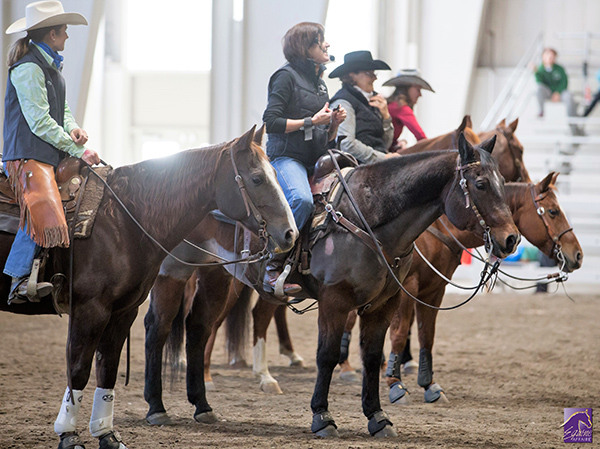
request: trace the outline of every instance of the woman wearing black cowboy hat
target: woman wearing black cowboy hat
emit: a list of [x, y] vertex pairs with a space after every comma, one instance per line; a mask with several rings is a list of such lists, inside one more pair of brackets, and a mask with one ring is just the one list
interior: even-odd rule
[[346, 120], [339, 125], [338, 136], [346, 136], [341, 145], [341, 149], [352, 154], [362, 163], [371, 163], [396, 155], [387, 153], [393, 139], [393, 127], [386, 100], [374, 90], [373, 84], [376, 79], [375, 70], [390, 70], [389, 65], [380, 60], [374, 60], [369, 51], [355, 51], [345, 55], [343, 64], [332, 71], [328, 78], [340, 77], [342, 83], [342, 87], [331, 100], [332, 107], [342, 106], [347, 112]]
[[394, 128], [394, 137], [391, 152], [400, 149], [405, 148], [407, 144], [405, 140], [397, 141], [405, 125], [408, 128], [418, 141], [427, 138], [416, 119], [413, 110], [414, 106], [421, 95], [421, 89], [428, 90], [434, 92], [430, 85], [422, 78], [417, 69], [408, 69], [406, 70], [401, 70], [397, 76], [385, 82], [382, 86], [394, 86], [395, 90], [387, 99], [389, 110]]

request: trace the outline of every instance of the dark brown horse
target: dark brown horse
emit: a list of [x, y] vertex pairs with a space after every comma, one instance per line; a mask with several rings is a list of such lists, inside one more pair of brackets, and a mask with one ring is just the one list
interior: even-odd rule
[[[537, 184], [527, 183], [508, 183], [505, 187], [507, 203], [511, 209], [514, 221], [525, 238], [548, 256], [556, 260], [562, 267], [564, 259], [564, 271], [571, 272], [581, 267], [583, 255], [582, 250], [557, 200], [554, 186], [558, 173], [550, 173], [546, 178]], [[402, 291], [400, 306], [396, 312], [390, 328], [390, 336], [392, 347], [386, 375], [390, 392], [389, 397], [392, 402], [404, 403], [406, 390], [401, 381], [400, 364], [400, 355], [405, 348], [415, 309], [420, 347], [418, 378], [419, 385], [425, 389], [425, 402], [446, 401], [442, 388], [433, 381], [433, 368], [432, 351], [435, 333], [435, 327], [438, 310], [416, 302]], [[484, 243], [478, 235], [457, 230], [443, 216], [431, 226], [432, 230], [424, 233], [417, 239], [416, 245], [426, 259], [447, 278], [451, 279], [460, 262], [462, 247], [452, 239], [453, 234], [464, 247], [471, 248], [480, 246]], [[433, 271], [421, 257], [414, 257], [410, 271], [405, 281], [405, 286], [411, 294], [431, 306], [440, 307], [444, 295], [447, 282]]]
[[[528, 173], [523, 163], [523, 147], [515, 135], [518, 124], [518, 119], [507, 125], [503, 119], [493, 131], [477, 134], [473, 132], [471, 118], [467, 114], [457, 129], [449, 133], [430, 139], [422, 140], [400, 153], [409, 154], [456, 147], [460, 133], [464, 132], [466, 138], [473, 144], [479, 143], [483, 139], [491, 138], [495, 135], [497, 139], [493, 154], [500, 168], [501, 173], [507, 181], [519, 181], [530, 182]], [[270, 374], [264, 357], [268, 326], [274, 315], [278, 334], [281, 354], [290, 356], [291, 364], [301, 363], [302, 358], [294, 351], [292, 342], [287, 329], [286, 316], [286, 307], [259, 300], [253, 309], [254, 337], [254, 351], [253, 368], [255, 373], [260, 376], [260, 389], [268, 393], [282, 393], [278, 383]], [[341, 359], [340, 368], [340, 379], [357, 382], [360, 378], [345, 354]], [[228, 349], [232, 349], [232, 357], [238, 360], [242, 360], [240, 333], [228, 333]], [[342, 351], [347, 350], [351, 333], [357, 318], [355, 310], [349, 313], [345, 328]], [[244, 316], [243, 311], [234, 310], [227, 320], [234, 330], [240, 328], [239, 317]], [[410, 348], [408, 339], [401, 360], [405, 369], [412, 362]], [[208, 370], [210, 355], [208, 352], [205, 356], [205, 378], [209, 383], [211, 379]], [[419, 237], [426, 240], [437, 239], [432, 234], [426, 233]], [[405, 367], [404, 360], [410, 360]]]
[[[497, 171], [497, 166], [488, 153], [494, 145], [494, 139], [481, 145], [485, 151], [475, 149], [462, 137], [457, 151], [432, 152], [391, 159], [380, 163], [356, 168], [348, 183], [359, 206], [385, 251], [402, 261], [394, 266], [395, 275], [403, 279], [407, 271], [413, 241], [432, 222], [445, 212], [453, 223], [463, 229], [475, 230], [480, 225], [475, 213], [465, 206], [465, 196], [459, 182], [463, 175], [468, 188], [471, 204], [475, 204], [491, 231], [494, 252], [501, 257], [513, 251], [518, 241], [518, 234], [503, 200], [502, 180]], [[382, 356], [383, 340], [393, 312], [398, 306], [398, 287], [390, 277], [383, 261], [367, 246], [337, 226], [332, 225], [331, 231], [314, 245], [310, 264], [311, 276], [302, 279], [299, 273], [292, 274], [292, 280], [304, 284], [303, 296], [319, 299], [319, 347], [317, 356], [318, 376], [311, 406], [314, 413], [312, 430], [320, 436], [337, 436], [336, 426], [329, 412], [327, 399], [331, 375], [339, 357], [341, 335], [348, 312], [359, 307], [363, 313], [361, 323], [363, 365], [365, 369], [365, 381], [363, 385], [363, 411], [369, 420], [369, 432], [374, 435], [394, 435], [389, 418], [381, 410], [378, 391], [379, 365]], [[197, 351], [194, 360], [195, 370], [190, 368], [192, 342], [187, 334], [187, 370], [188, 398], [196, 407], [196, 417], [200, 413], [199, 406], [205, 404], [201, 365], [201, 351]], [[336, 209], [351, 221], [358, 222], [358, 217], [345, 194]], [[160, 398], [146, 396], [150, 406], [148, 417], [165, 411]], [[258, 275], [254, 266], [249, 266], [242, 276], [249, 285], [254, 285]]]
[[[253, 142], [254, 128], [241, 137], [231, 142], [206, 148], [187, 151], [169, 157], [118, 168], [109, 176], [108, 183], [114, 194], [105, 192], [90, 239], [72, 241], [74, 254], [73, 293], [70, 318], [70, 330], [67, 342], [67, 363], [69, 383], [55, 426], [55, 432], [62, 434], [60, 447], [70, 447], [78, 441], [76, 423], [82, 391], [87, 385], [95, 353], [97, 386], [90, 427], [93, 436], [105, 439], [103, 444], [120, 438], [112, 430], [114, 389], [121, 351], [140, 304], [145, 300], [166, 254], [157, 244], [170, 251], [186, 237], [212, 209], [218, 208], [232, 219], [239, 220], [256, 232], [266, 223], [264, 231], [270, 235], [270, 244], [274, 250], [289, 250], [298, 235], [290, 209], [276, 180], [274, 171], [262, 149]], [[2, 276], [2, 309], [12, 312], [36, 313], [38, 305], [43, 313], [48, 311], [44, 304], [6, 305], [10, 278]], [[54, 272], [67, 273], [69, 250], [55, 253]], [[12, 237], [3, 234], [0, 246], [4, 260], [10, 248]], [[116, 194], [139, 224], [135, 223], [115, 199]]]

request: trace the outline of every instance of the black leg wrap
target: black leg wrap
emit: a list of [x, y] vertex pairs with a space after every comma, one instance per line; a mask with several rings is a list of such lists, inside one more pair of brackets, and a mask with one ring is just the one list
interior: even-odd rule
[[391, 352], [388, 361], [387, 367], [385, 373], [386, 377], [392, 377], [396, 378], [401, 379], [400, 358], [398, 354]]
[[311, 427], [311, 431], [314, 433], [318, 432], [326, 427], [331, 425], [337, 429], [337, 425], [336, 425], [332, 416], [330, 412], [326, 411], [326, 412], [314, 414]]
[[343, 363], [348, 359], [349, 353], [349, 346], [351, 338], [351, 332], [346, 332], [346, 330], [343, 334], [341, 342], [340, 351], [340, 357], [338, 363], [338, 364], [342, 364]]
[[419, 362], [418, 379], [418, 383], [421, 387], [426, 388], [431, 384], [433, 376], [432, 361], [432, 355], [431, 351], [425, 348], [421, 348], [420, 353]]
[[374, 435], [383, 429], [388, 425], [393, 426], [388, 414], [385, 412], [380, 410], [373, 415], [369, 420], [368, 425], [368, 430], [372, 436]]
[[78, 434], [74, 432], [67, 432], [69, 433], [64, 433], [60, 435], [60, 441], [58, 449], [86, 449], [82, 442]]
[[99, 438], [99, 449], [117, 449], [125, 447], [119, 434], [117, 431], [111, 431], [104, 435]]
[[410, 349], [410, 340], [411, 342], [410, 336], [410, 332], [409, 334], [406, 343], [401, 355], [400, 360], [400, 364], [404, 364], [413, 359]]

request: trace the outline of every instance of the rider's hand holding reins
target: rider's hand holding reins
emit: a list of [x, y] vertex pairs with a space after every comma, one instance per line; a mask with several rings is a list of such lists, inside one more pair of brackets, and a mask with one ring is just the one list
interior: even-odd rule
[[92, 165], [99, 164], [101, 161], [100, 157], [96, 151], [90, 149], [86, 149], [84, 153], [81, 158], [83, 161], [90, 165]]

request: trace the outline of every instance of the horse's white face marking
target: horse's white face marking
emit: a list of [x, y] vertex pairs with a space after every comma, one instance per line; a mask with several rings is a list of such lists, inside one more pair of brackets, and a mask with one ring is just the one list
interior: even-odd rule
[[334, 245], [332, 236], [328, 236], [326, 239], [325, 244], [325, 255], [330, 256], [333, 254], [334, 250]]

